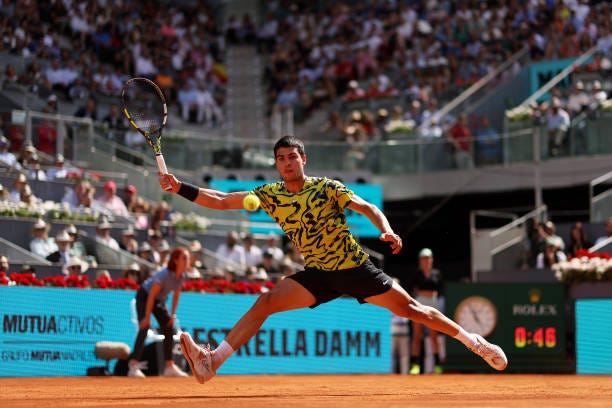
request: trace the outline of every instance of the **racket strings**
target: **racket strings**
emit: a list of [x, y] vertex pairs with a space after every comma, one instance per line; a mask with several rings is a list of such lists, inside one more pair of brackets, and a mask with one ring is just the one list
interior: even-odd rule
[[157, 93], [152, 86], [142, 84], [138, 81], [134, 81], [127, 90], [125, 101], [126, 109], [132, 121], [141, 129], [146, 132], [157, 132], [163, 126], [163, 122], [165, 115], [163, 108], [164, 104]]

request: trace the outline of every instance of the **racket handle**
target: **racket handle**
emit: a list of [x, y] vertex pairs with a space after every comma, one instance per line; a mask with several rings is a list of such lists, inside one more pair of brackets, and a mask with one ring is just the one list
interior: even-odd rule
[[165, 161], [162, 154], [157, 154], [156, 157], [158, 168], [161, 174], [168, 174], [168, 171], [166, 166]]

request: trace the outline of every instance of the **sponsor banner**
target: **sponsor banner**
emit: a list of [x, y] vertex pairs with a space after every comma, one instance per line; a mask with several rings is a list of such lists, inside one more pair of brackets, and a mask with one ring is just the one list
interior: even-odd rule
[[[346, 211], [347, 221], [352, 231], [356, 236], [366, 238], [376, 238], [380, 235], [380, 231], [363, 215], [347, 209]], [[383, 206], [382, 186], [370, 184], [358, 184], [346, 183], [344, 184], [356, 194], [371, 203], [377, 206], [382, 210]], [[210, 181], [210, 187], [224, 192], [243, 191], [249, 191], [260, 185], [267, 183], [266, 181], [215, 180]], [[267, 233], [272, 229], [276, 229], [278, 233], [282, 232], [271, 217], [266, 214], [263, 210], [259, 209], [253, 212], [242, 210], [251, 222], [264, 223], [273, 223], [274, 227], [263, 228], [254, 226], [250, 228], [252, 233]]]
[[[137, 327], [133, 310], [134, 292], [113, 290], [18, 287], [0, 287], [0, 317], [2, 324], [0, 335], [0, 376], [83, 376], [89, 367], [105, 365], [93, 353], [97, 341], [111, 341], [127, 343], [132, 349]], [[360, 305], [354, 299], [337, 299], [314, 309], [302, 309], [277, 314], [270, 317], [252, 339], [235, 353], [220, 370], [218, 374], [388, 373], [391, 367], [390, 336], [390, 313], [384, 309], [366, 304]], [[210, 342], [213, 347], [220, 343], [233, 325], [258, 297], [250, 295], [182, 293], [177, 315], [181, 329], [191, 333], [197, 342]]]
[[578, 299], [576, 302], [575, 318], [576, 316], [576, 357], [577, 361], [576, 372], [580, 374], [612, 374], [612, 353], [610, 353], [610, 340], [612, 336], [612, 299]]
[[[450, 316], [468, 331], [481, 334], [491, 342], [499, 345], [505, 352], [509, 361], [508, 371], [517, 372], [566, 371], [573, 368], [567, 354], [566, 331], [565, 287], [561, 284], [533, 283], [502, 284], [493, 283], [449, 283], [446, 288], [447, 310]], [[491, 371], [479, 358], [458, 342], [450, 342], [447, 347], [447, 368], [471, 371]]]
[[[553, 78], [575, 61], [574, 57], [568, 59], [552, 60], [535, 63], [530, 65], [529, 70], [530, 94], [534, 93], [541, 88]], [[567, 86], [571, 85], [569, 76], [561, 81], [560, 86]], [[551, 94], [547, 92], [540, 97], [539, 101], [549, 100]]]

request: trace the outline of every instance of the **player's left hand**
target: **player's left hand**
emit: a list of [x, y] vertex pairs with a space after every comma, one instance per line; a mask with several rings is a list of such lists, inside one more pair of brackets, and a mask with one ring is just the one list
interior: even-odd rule
[[402, 240], [399, 235], [396, 234], [391, 232], [386, 232], [381, 234], [379, 238], [381, 241], [390, 242], [392, 250], [392, 253], [395, 254], [399, 253], [402, 248], [403, 244], [402, 245]]

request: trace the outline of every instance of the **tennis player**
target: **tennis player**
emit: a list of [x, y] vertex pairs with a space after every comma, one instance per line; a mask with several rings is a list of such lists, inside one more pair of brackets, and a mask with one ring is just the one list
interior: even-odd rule
[[[196, 344], [188, 333], [181, 334], [182, 350], [196, 379], [202, 384], [212, 378], [218, 369], [233, 353], [254, 336], [268, 317], [275, 313], [307, 307], [313, 308], [344, 295], [352, 296], [361, 303], [369, 303], [383, 307], [400, 316], [406, 317], [457, 339], [498, 371], [507, 367], [507, 358], [499, 346], [491, 344], [478, 334], [468, 332], [434, 308], [423, 305], [411, 297], [400, 285], [373, 264], [349, 230], [344, 211], [348, 208], [366, 216], [381, 232], [379, 240], [388, 242], [394, 255], [402, 249], [402, 240], [392, 229], [387, 219], [380, 209], [356, 195], [339, 182], [325, 178], [305, 176], [304, 170], [307, 160], [303, 142], [293, 136], [283, 136], [274, 146], [275, 163], [282, 180], [257, 187], [252, 191], [260, 200], [262, 209], [276, 221], [305, 258], [305, 269], [282, 280], [270, 291], [261, 295], [250, 309], [242, 316], [219, 346], [213, 352], [208, 344], [202, 347]], [[241, 209], [247, 191], [227, 193], [195, 186], [178, 180], [171, 174], [160, 174], [159, 181], [163, 189], [180, 195], [204, 207], [222, 210]]]

